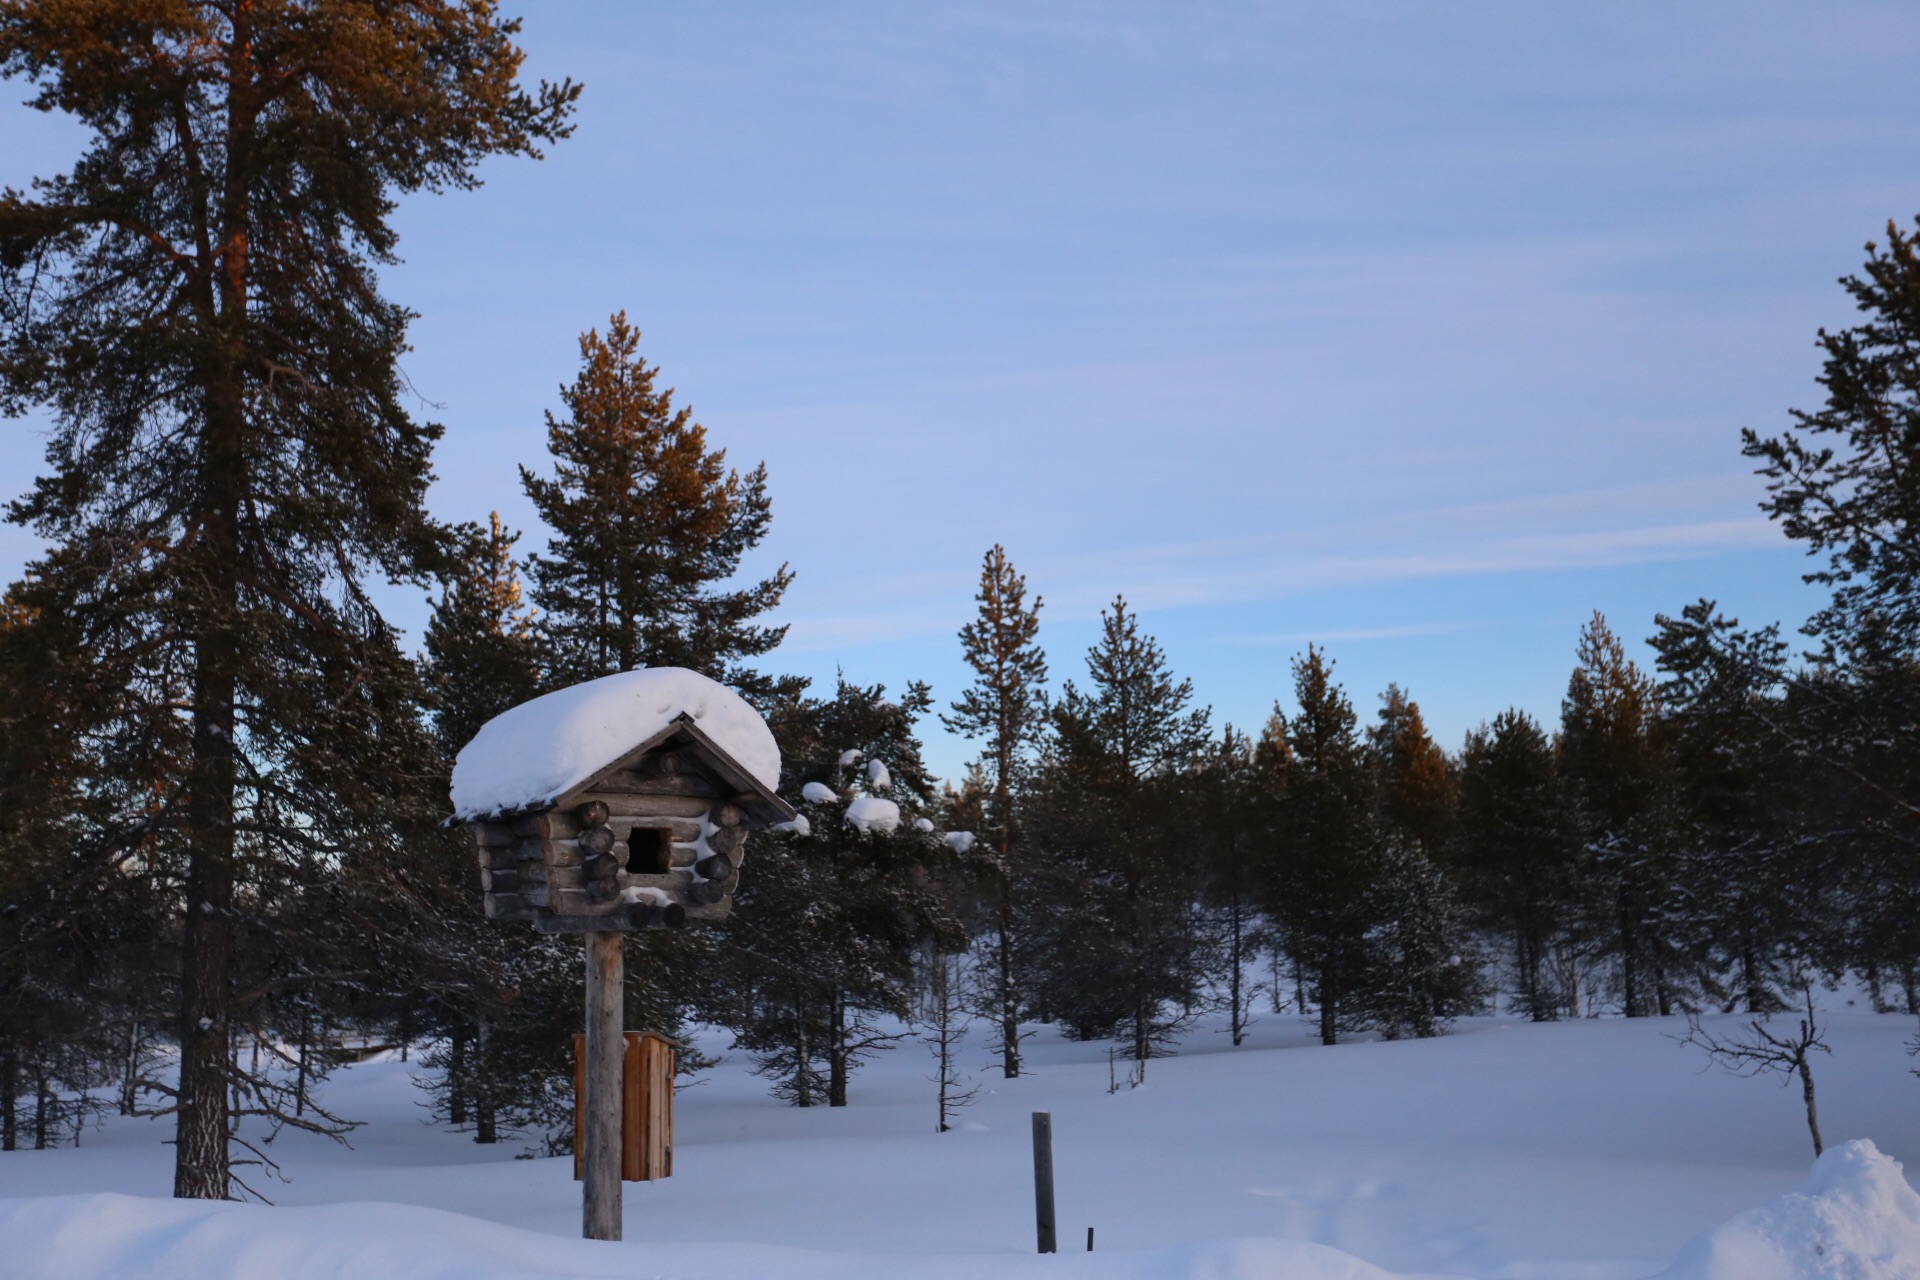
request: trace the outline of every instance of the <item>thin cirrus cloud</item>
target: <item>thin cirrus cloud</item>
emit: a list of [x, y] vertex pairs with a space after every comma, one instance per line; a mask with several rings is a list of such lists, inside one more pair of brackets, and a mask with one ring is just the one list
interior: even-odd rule
[[[1339, 521], [1282, 533], [1227, 538], [1168, 541], [1089, 554], [1036, 559], [1029, 577], [1044, 585], [1049, 617], [1062, 620], [1093, 617], [1118, 594], [1143, 611], [1274, 598], [1329, 587], [1390, 584], [1460, 576], [1572, 571], [1708, 557], [1730, 551], [1777, 548], [1778, 528], [1759, 514], [1699, 519], [1648, 519], [1748, 496], [1750, 477], [1734, 475], [1683, 484], [1662, 482], [1431, 509], [1382, 518]], [[968, 575], [957, 573], [902, 575], [890, 584], [866, 583], [858, 604], [789, 618], [788, 652], [815, 652], [853, 645], [884, 643], [955, 630], [969, 615]], [[1312, 634], [1220, 637], [1226, 643], [1281, 643], [1297, 639], [1380, 639], [1440, 634], [1479, 624], [1450, 622], [1325, 630]], [[896, 608], [872, 608], [876, 597], [897, 600]]]
[[1254, 646], [1290, 646], [1378, 640], [1391, 640], [1455, 634], [1493, 625], [1491, 620], [1471, 622], [1438, 622], [1386, 627], [1336, 627], [1305, 631], [1272, 634], [1220, 637], [1222, 644]]

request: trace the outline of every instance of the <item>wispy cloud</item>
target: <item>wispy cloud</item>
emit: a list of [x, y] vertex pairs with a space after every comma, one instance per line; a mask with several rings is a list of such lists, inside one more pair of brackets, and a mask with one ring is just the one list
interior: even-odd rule
[[1392, 639], [1457, 633], [1476, 629], [1490, 624], [1483, 621], [1412, 624], [1402, 626], [1363, 628], [1333, 628], [1272, 634], [1221, 637], [1221, 643], [1258, 646]]
[[[1027, 568], [1030, 581], [1045, 595], [1050, 618], [1090, 618], [1120, 594], [1143, 610], [1274, 599], [1320, 589], [1469, 576], [1566, 572], [1700, 558], [1781, 545], [1777, 527], [1758, 515], [1717, 515], [1746, 497], [1747, 477], [1731, 476], [1521, 497], [1489, 503], [1443, 505], [1267, 533], [1212, 539], [1172, 540], [1034, 560]], [[814, 599], [808, 612], [792, 618], [788, 649], [805, 652], [892, 641], [956, 629], [970, 613], [969, 576], [945, 572], [893, 574], [884, 591], [867, 582], [849, 590], [844, 612], [831, 597]], [[1428, 623], [1231, 639], [1248, 645], [1391, 638], [1467, 629], [1475, 623]]]

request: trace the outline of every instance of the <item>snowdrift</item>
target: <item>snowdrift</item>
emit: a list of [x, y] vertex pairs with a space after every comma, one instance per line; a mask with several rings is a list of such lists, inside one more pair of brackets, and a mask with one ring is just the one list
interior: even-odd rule
[[[401, 1280], [505, 1280], [538, 1277], [655, 1277], [668, 1280], [891, 1280], [909, 1276], [940, 1280], [1281, 1280], [1392, 1280], [1391, 1274], [1329, 1246], [1270, 1239], [1233, 1240], [1160, 1250], [1024, 1255], [921, 1256], [841, 1254], [758, 1245], [587, 1242], [525, 1231], [438, 1210], [380, 1202], [285, 1208], [102, 1195], [0, 1200], [0, 1240], [6, 1241], [7, 1274], [31, 1280], [344, 1280], [376, 1275]], [[1659, 1280], [1915, 1280], [1920, 1277], [1920, 1197], [1906, 1182], [1899, 1165], [1867, 1141], [1853, 1141], [1822, 1156], [1799, 1192], [1739, 1216], [1690, 1244]]]
[[1692, 1242], [1657, 1280], [1915, 1280], [1920, 1277], [1920, 1197], [1906, 1181], [1900, 1165], [1868, 1141], [1855, 1140], [1822, 1154], [1799, 1191], [1741, 1215]]
[[287, 1208], [100, 1195], [0, 1201], [0, 1239], [5, 1241], [7, 1275], [24, 1280], [287, 1280], [526, 1280], [538, 1277], [647, 1277], [651, 1280], [965, 1280], [1288, 1280], [1392, 1280], [1391, 1275], [1339, 1251], [1318, 1245], [1274, 1240], [1229, 1241], [1169, 1250], [1039, 1256], [856, 1256], [758, 1245], [599, 1243], [538, 1234], [438, 1210], [382, 1203]]

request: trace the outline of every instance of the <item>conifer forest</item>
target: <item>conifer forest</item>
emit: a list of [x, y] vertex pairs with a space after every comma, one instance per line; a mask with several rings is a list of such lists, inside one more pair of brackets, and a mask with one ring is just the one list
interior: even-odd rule
[[[0, 409], [50, 422], [44, 465], [6, 511], [40, 546], [0, 611], [0, 1150], [70, 1146], [104, 1113], [160, 1115], [175, 1130], [175, 1196], [218, 1200], [257, 1193], [275, 1158], [261, 1131], [350, 1136], [357, 1119], [323, 1085], [370, 1046], [418, 1056], [431, 1116], [485, 1144], [519, 1139], [557, 1155], [571, 1144], [581, 941], [485, 920], [470, 835], [447, 822], [452, 761], [488, 719], [545, 691], [639, 667], [688, 667], [740, 692], [774, 729], [795, 821], [755, 836], [725, 923], [633, 935], [625, 953], [628, 1028], [724, 1027], [771, 1097], [794, 1107], [844, 1107], [863, 1067], [932, 1042], [941, 1129], [972, 1097], [949, 1053], [965, 1026], [996, 1079], [1019, 1079], [1036, 1024], [1106, 1048], [1117, 1089], [1149, 1081], [1195, 1019], [1296, 1021], [1324, 1043], [1445, 1036], [1457, 1020], [1498, 1008], [1534, 1021], [1806, 1010], [1815, 985], [1856, 981], [1880, 1011], [1920, 1012], [1920, 222], [1889, 222], [1843, 285], [1853, 322], [1819, 332], [1819, 383], [1741, 440], [1779, 537], [1801, 547], [1824, 603], [1800, 632], [1690, 598], [1653, 617], [1591, 616], [1569, 648], [1557, 721], [1492, 704], [1463, 742], [1436, 741], [1412, 687], [1350, 688], [1334, 644], [1305, 643], [1275, 673], [1269, 718], [1226, 724], [1123, 593], [1113, 595], [1085, 652], [1049, 645], [1047, 584], [1022, 574], [1019, 545], [983, 547], [973, 616], [954, 621], [968, 684], [810, 682], [783, 669], [781, 600], [808, 564], [746, 574], [755, 549], [779, 551], [780, 475], [734, 452], [647, 355], [641, 312], [579, 317], [578, 360], [545, 417], [546, 454], [516, 459], [539, 529], [517, 531], [483, 508], [448, 520], [427, 505], [435, 454], [459, 429], [423, 418], [400, 369], [414, 315], [387, 288], [398, 200], [422, 192], [457, 202], [484, 165], [533, 164], [576, 128], [580, 87], [522, 79], [519, 28], [487, 3], [393, 2], [369, 25], [336, 3], [115, 6], [20, 0], [0, 4], [0, 75], [85, 125], [84, 151], [66, 172], [0, 196]], [[975, 751], [963, 777], [935, 777], [922, 744], [939, 725]], [[431, 599], [423, 634], [403, 633], [379, 604], [396, 587]], [[689, 1049], [679, 1070], [695, 1080], [711, 1061]]]

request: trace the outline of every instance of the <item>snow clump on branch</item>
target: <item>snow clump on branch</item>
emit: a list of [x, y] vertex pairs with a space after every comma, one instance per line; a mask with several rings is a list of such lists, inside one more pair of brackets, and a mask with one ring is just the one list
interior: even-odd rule
[[900, 821], [900, 810], [895, 802], [877, 797], [861, 796], [852, 801], [847, 808], [846, 817], [849, 823], [864, 832], [891, 833], [898, 828]]

